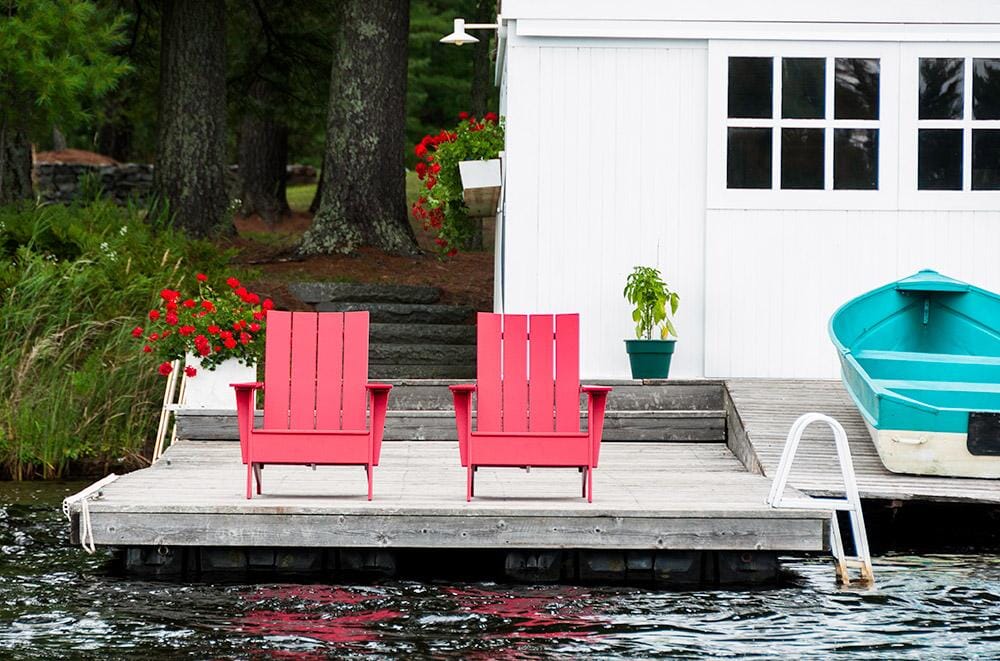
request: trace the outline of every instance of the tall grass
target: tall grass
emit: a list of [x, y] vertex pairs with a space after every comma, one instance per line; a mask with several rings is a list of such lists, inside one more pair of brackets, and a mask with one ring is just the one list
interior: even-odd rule
[[83, 206], [57, 206], [0, 208], [0, 470], [14, 479], [55, 478], [87, 463], [141, 465], [143, 449], [154, 434], [163, 384], [130, 332], [141, 321], [162, 287], [179, 287], [197, 271], [221, 275], [229, 258], [207, 242], [189, 240], [165, 224], [164, 217], [146, 218], [144, 210], [98, 202]]

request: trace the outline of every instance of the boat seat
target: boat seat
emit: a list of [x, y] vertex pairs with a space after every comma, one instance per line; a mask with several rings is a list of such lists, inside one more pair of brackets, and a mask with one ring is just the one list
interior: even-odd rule
[[910, 383], [919, 382], [960, 384], [967, 383], [976, 386], [985, 384], [1000, 383], [1000, 357], [990, 356], [983, 357], [970, 355], [866, 350], [854, 355], [864, 371], [874, 380], [887, 379]]
[[906, 361], [921, 362], [990, 365], [1000, 365], [1000, 356], [981, 356], [954, 354], [876, 350], [864, 350], [854, 354], [855, 358], [862, 360]]
[[874, 379], [873, 383], [886, 389], [897, 391], [901, 390], [918, 391], [926, 390], [932, 391], [979, 393], [1000, 393], [1000, 383], [986, 383], [955, 381], [906, 380]]
[[872, 384], [878, 389], [883, 389], [910, 399], [940, 408], [986, 411], [1000, 411], [1000, 383], [989, 383], [958, 381], [947, 381], [875, 379]]

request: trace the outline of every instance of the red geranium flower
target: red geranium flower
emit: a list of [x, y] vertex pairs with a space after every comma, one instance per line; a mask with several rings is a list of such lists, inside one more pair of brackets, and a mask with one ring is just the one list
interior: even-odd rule
[[173, 370], [172, 366], [170, 362], [164, 362], [159, 365], [158, 369], [159, 375], [165, 376], [169, 375]]
[[224, 346], [228, 349], [234, 349], [237, 345], [236, 340], [231, 336], [223, 341]]
[[188, 336], [192, 334], [196, 330], [194, 326], [189, 325], [185, 325], [178, 328], [178, 333], [183, 336]]
[[197, 273], [196, 276], [197, 281], [202, 282], [207, 282], [208, 278], [204, 273]]
[[154, 309], [150, 311], [148, 315], [149, 319], [154, 321], [160, 318], [160, 313], [159, 311]]
[[484, 116], [484, 120], [485, 120], [489, 122], [495, 122], [499, 119], [498, 118], [497, 114], [493, 112], [487, 112]]
[[208, 300], [203, 300], [201, 306], [205, 311], [211, 312], [215, 310], [215, 306], [212, 302]]
[[240, 282], [236, 277], [231, 277], [226, 280], [227, 285], [234, 289], [240, 287]]
[[250, 323], [249, 326], [250, 331], [254, 332], [258, 332], [260, 330], [261, 326], [257, 323]]
[[458, 118], [461, 120], [465, 120], [469, 118], [469, 113], [464, 111], [463, 111], [458, 113]]
[[144, 330], [141, 326], [137, 326], [132, 330], [131, 335], [136, 338], [140, 337], [144, 334]]
[[179, 320], [178, 316], [172, 312], [168, 312], [165, 317], [166, 323], [172, 326], [177, 324]]
[[191, 366], [186, 366], [184, 370], [187, 377], [194, 377], [197, 373], [197, 369]]
[[186, 308], [195, 308], [196, 304], [194, 300], [192, 299], [187, 299], [183, 301], [183, 306]]
[[274, 305], [270, 298], [263, 300], [262, 306], [263, 310], [270, 310], [274, 308]]
[[214, 335], [219, 333], [220, 331], [220, 327], [216, 325], [212, 324], [207, 327], [207, 330], [209, 333]]
[[179, 291], [168, 289], [163, 289], [160, 293], [161, 298], [166, 301], [175, 301], [180, 295]]
[[143, 349], [143, 352], [148, 353], [152, 352], [152, 348], [150, 345], [146, 344]]

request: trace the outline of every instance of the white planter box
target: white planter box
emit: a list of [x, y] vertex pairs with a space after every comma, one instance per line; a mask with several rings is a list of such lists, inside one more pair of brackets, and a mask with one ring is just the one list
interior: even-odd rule
[[184, 376], [184, 394], [179, 409], [189, 409], [236, 410], [235, 393], [230, 384], [252, 382], [257, 381], [256, 366], [246, 366], [234, 359], [229, 359], [218, 365], [214, 371], [201, 367], [201, 358], [189, 353], [186, 358], [186, 365], [197, 368], [197, 374], [193, 377]]
[[460, 175], [464, 191], [464, 200], [471, 217], [487, 217], [496, 215], [499, 201], [502, 180], [500, 159], [490, 159], [492, 160], [464, 161], [459, 163]]

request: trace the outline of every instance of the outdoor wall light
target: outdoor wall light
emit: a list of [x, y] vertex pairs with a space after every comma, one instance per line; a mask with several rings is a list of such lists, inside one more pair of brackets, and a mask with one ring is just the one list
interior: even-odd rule
[[454, 29], [452, 33], [440, 39], [440, 43], [451, 44], [458, 46], [468, 43], [478, 43], [479, 39], [469, 34], [465, 29], [499, 29], [499, 15], [497, 24], [466, 24], [464, 18], [458, 18], [454, 19]]

